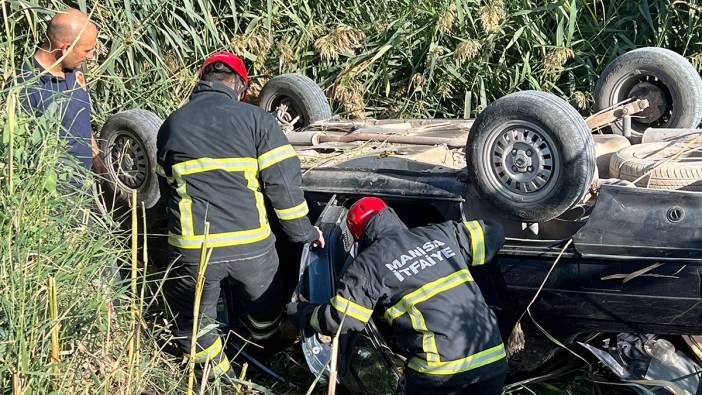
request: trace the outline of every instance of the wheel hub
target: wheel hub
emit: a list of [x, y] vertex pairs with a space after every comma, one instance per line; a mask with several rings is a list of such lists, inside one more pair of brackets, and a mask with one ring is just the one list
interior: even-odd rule
[[512, 170], [516, 172], [523, 173], [533, 171], [532, 160], [530, 156], [532, 155], [532, 151], [528, 149], [527, 150], [521, 149], [513, 149], [511, 154], [512, 158], [513, 165]]
[[491, 168], [489, 174], [493, 184], [501, 189], [502, 193], [514, 200], [521, 201], [529, 201], [538, 198], [549, 191], [552, 186], [551, 182], [557, 169], [555, 168], [556, 154], [553, 149], [553, 144], [549, 137], [535, 125], [523, 125], [508, 125], [496, 133], [489, 146], [489, 151]]
[[135, 170], [135, 166], [134, 159], [130, 156], [125, 156], [122, 158], [122, 162], [121, 171], [127, 173], [130, 171]]
[[668, 106], [668, 101], [664, 90], [660, 87], [648, 81], [642, 81], [634, 85], [629, 93], [629, 97], [633, 99], [647, 99], [649, 103], [648, 107], [637, 114], [636, 117], [639, 121], [647, 123], [653, 123], [662, 117], [665, 113]]
[[149, 162], [144, 147], [140, 144], [139, 140], [126, 133], [123, 133], [116, 136], [110, 145], [110, 151], [108, 167], [118, 181], [128, 188], [136, 189], [143, 185], [148, 175], [147, 171]]

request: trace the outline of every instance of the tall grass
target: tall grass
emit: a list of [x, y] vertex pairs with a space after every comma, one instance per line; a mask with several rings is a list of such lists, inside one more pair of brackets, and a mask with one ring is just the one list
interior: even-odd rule
[[[6, 172], [0, 176], [0, 308], [0, 387], [3, 393], [11, 388], [14, 394], [45, 393], [122, 393], [129, 375], [124, 351], [133, 333], [127, 324], [130, 313], [117, 302], [126, 302], [131, 295], [114, 278], [116, 268], [125, 262], [130, 253], [124, 246], [126, 235], [109, 220], [81, 208], [90, 207], [90, 191], [71, 188], [66, 181], [68, 177], [87, 178], [76, 161], [65, 157], [65, 149], [56, 137], [58, 128], [50, 113], [42, 119], [31, 119], [15, 113], [14, 149], [11, 157], [8, 144], [0, 144], [0, 155], [14, 163], [15, 188], [10, 191]], [[143, 362], [139, 368], [141, 380], [133, 388], [158, 388], [167, 391], [177, 386], [175, 362], [161, 355], [155, 339], [159, 334], [157, 329], [142, 345]], [[3, 125], [8, 126], [9, 113], [2, 115]], [[5, 127], [2, 141], [7, 142], [9, 128]], [[111, 309], [111, 302], [119, 304], [115, 310]], [[4, 171], [8, 162], [3, 162]]]
[[[624, 0], [620, 1], [582, 0], [399, 0], [375, 2], [340, 0], [243, 0], [81, 1], [77, 3], [97, 21], [100, 29], [100, 57], [90, 68], [97, 126], [111, 114], [123, 108], [143, 107], [164, 116], [186, 98], [195, 80], [195, 71], [205, 55], [220, 48], [229, 48], [244, 56], [251, 70], [253, 97], [269, 77], [285, 72], [302, 72], [316, 79], [327, 91], [337, 112], [351, 116], [436, 116], [461, 117], [469, 101], [471, 117], [488, 101], [519, 89], [551, 90], [585, 111], [593, 104], [590, 93], [602, 68], [616, 56], [632, 48], [648, 45], [668, 47], [690, 57], [697, 66], [702, 68], [702, 7], [690, 0]], [[55, 9], [65, 6], [61, 1], [11, 1], [3, 2], [15, 27], [5, 51], [19, 61], [42, 39], [44, 22]]]

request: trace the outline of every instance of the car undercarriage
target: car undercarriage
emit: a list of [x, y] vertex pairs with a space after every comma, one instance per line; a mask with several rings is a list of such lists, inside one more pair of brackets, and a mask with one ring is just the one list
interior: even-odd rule
[[[544, 92], [520, 92], [495, 100], [474, 120], [345, 120], [333, 117], [323, 92], [310, 80], [286, 75], [275, 77], [261, 104], [275, 116], [301, 159], [304, 190], [312, 219], [323, 229], [328, 246], [320, 250], [287, 242], [271, 217], [287, 288], [293, 299], [301, 292], [312, 303], [326, 303], [334, 294], [335, 279], [342, 267], [352, 261], [356, 250], [344, 222], [348, 207], [361, 196], [381, 196], [410, 227], [452, 220], [487, 218], [498, 220], [505, 228], [506, 242], [494, 261], [473, 273], [489, 305], [495, 310], [505, 342], [519, 320], [527, 340], [524, 349], [509, 356], [514, 377], [544, 365], [558, 350], [598, 334], [632, 333], [677, 336], [702, 336], [702, 160], [697, 152], [702, 142], [702, 81], [697, 73], [694, 85], [682, 87], [670, 77], [677, 72], [690, 74], [689, 63], [657, 48], [643, 48], [621, 56], [604, 73], [596, 89], [599, 111], [585, 119], [565, 101]], [[363, 333], [341, 337], [340, 382], [352, 393], [389, 393], [400, 376], [404, 360], [393, 346], [392, 335], [378, 313]], [[159, 207], [152, 188], [154, 158], [144, 134], [154, 135], [155, 121], [103, 128], [103, 134], [129, 136], [148, 153], [144, 167], [132, 159], [124, 166], [124, 146], [106, 146], [109, 188], [126, 193], [136, 189], [154, 213]], [[302, 348], [312, 373], [327, 376], [330, 351], [329, 340], [312, 333], [302, 333]], [[665, 67], [654, 69], [640, 59], [641, 54], [666, 58]], [[276, 87], [281, 80], [302, 84], [296, 92]], [[136, 179], [146, 180], [140, 187], [124, 181]], [[673, 102], [685, 88], [685, 102]], [[301, 100], [300, 95], [317, 95], [317, 100]], [[309, 103], [323, 103], [309, 109]]]

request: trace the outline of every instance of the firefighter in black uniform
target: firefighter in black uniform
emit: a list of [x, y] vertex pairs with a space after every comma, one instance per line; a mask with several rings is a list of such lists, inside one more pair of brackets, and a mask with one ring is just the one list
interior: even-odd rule
[[[287, 237], [294, 242], [313, 242], [323, 248], [323, 235], [307, 218], [308, 208], [301, 189], [300, 161], [274, 118], [261, 108], [245, 103], [248, 78], [243, 61], [230, 52], [222, 51], [209, 56], [200, 70], [200, 80], [192, 92], [189, 102], [169, 116], [160, 128], [157, 139], [157, 171], [162, 195], [167, 203], [168, 219], [168, 260], [175, 263], [165, 287], [165, 295], [171, 310], [174, 314], [179, 347], [189, 353], [192, 334], [195, 283], [205, 231], [205, 224], [210, 223], [206, 247], [213, 248], [205, 274], [205, 282], [200, 309], [201, 329], [216, 320], [221, 281], [227, 278], [233, 283], [235, 295], [245, 310], [243, 319], [254, 342], [263, 343], [277, 335], [283, 308], [277, 256], [264, 204], [264, 193], [269, 199]], [[198, 336], [195, 360], [200, 366], [209, 362], [212, 375], [233, 374], [223, 348], [223, 343], [215, 330]]]
[[482, 265], [491, 260], [504, 242], [502, 226], [488, 221], [446, 222], [434, 225], [408, 229], [391, 208], [378, 198], [366, 197], [356, 202], [349, 210], [347, 224], [351, 234], [359, 243], [359, 254], [353, 262], [343, 269], [338, 281], [336, 294], [327, 304], [315, 306], [305, 302], [288, 303], [287, 313], [298, 327], [310, 328], [322, 334], [333, 336], [345, 315], [341, 332], [362, 331], [377, 306], [392, 327], [397, 344], [408, 359], [403, 380], [398, 387], [398, 394], [501, 394], [507, 368], [506, 355], [495, 316], [485, 302], [479, 288], [473, 280], [469, 267]]

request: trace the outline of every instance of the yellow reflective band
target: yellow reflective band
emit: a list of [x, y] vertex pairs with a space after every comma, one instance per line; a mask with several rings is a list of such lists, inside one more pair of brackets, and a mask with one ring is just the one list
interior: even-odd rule
[[373, 311], [361, 305], [355, 303], [337, 294], [330, 302], [331, 306], [343, 314], [346, 314], [364, 323], [367, 323], [371, 317]]
[[224, 356], [222, 360], [215, 366], [211, 369], [212, 374], [216, 377], [218, 377], [226, 373], [230, 370], [230, 366], [231, 368], [230, 362], [226, 356]]
[[258, 341], [267, 339], [274, 335], [278, 330], [278, 323], [282, 315], [282, 310], [275, 319], [271, 321], [257, 321], [251, 317], [251, 315], [247, 313], [247, 325], [248, 325], [250, 334], [253, 339]]
[[259, 182], [256, 176], [256, 171], [248, 171], [244, 173], [248, 183], [247, 186], [254, 194], [256, 205], [257, 210], [259, 218], [259, 227], [267, 227], [268, 223], [264, 200], [263, 195], [259, 190]]
[[262, 171], [264, 169], [282, 161], [289, 158], [296, 156], [296, 153], [294, 149], [289, 143], [271, 150], [259, 156], [257, 160], [258, 162], [258, 169]]
[[438, 294], [459, 285], [473, 280], [473, 279], [468, 269], [463, 269], [452, 274], [433, 281], [404, 296], [399, 302], [386, 310], [385, 317], [390, 323], [395, 319], [406, 313], [408, 309], [418, 303], [425, 301]]
[[267, 331], [262, 331], [260, 332], [250, 327], [249, 330], [251, 336], [254, 340], [259, 341], [265, 340], [271, 337], [275, 334], [276, 334], [278, 330], [278, 326], [274, 326], [273, 328]]
[[222, 344], [220, 338], [218, 337], [215, 342], [213, 342], [210, 346], [203, 350], [195, 354], [193, 358], [195, 363], [204, 363], [210, 360], [222, 351]]
[[269, 223], [267, 219], [267, 214], [264, 201], [263, 194], [259, 191], [254, 192], [259, 219], [259, 223], [260, 227], [268, 227]]
[[411, 358], [408, 364], [408, 367], [418, 372], [437, 375], [450, 375], [475, 369], [506, 358], [504, 344], [499, 345], [483, 351], [461, 359], [457, 360], [438, 362], [428, 362], [416, 357]]
[[158, 165], [156, 165], [155, 170], [156, 174], [166, 179], [169, 183], [173, 183], [174, 180], [173, 177], [169, 177], [166, 173], [162, 166]]
[[474, 266], [483, 265], [485, 262], [485, 248], [484, 233], [480, 224], [478, 221], [464, 221], [464, 224], [468, 230], [470, 234], [471, 242], [471, 248], [472, 260], [471, 265]]
[[[249, 230], [221, 233], [213, 233], [208, 235], [207, 247], [221, 247], [248, 244], [263, 240], [270, 236], [272, 230], [267, 226]], [[179, 248], [192, 249], [196, 249], [200, 248], [204, 239], [204, 235], [194, 235], [188, 236], [169, 233], [168, 240], [169, 244]]]
[[[192, 209], [192, 199], [187, 195], [186, 188], [186, 182], [182, 176], [215, 170], [220, 170], [230, 172], [244, 172], [249, 184], [249, 188], [253, 190], [256, 196], [256, 200], [260, 215], [263, 210], [265, 216], [265, 209], [259, 208], [259, 200], [263, 200], [257, 195], [257, 190], [258, 184], [251, 181], [256, 179], [257, 169], [257, 163], [256, 159], [248, 157], [236, 158], [210, 158], [206, 157], [178, 163], [172, 166], [172, 171], [177, 184], [176, 190], [181, 198], [179, 204], [181, 227], [181, 232], [183, 237], [195, 235], [194, 231]], [[188, 248], [200, 248], [199, 246], [189, 247], [190, 243], [183, 241], [174, 240], [169, 235], [169, 243], [177, 247]], [[212, 245], [212, 247], [235, 245], [226, 243], [222, 245]], [[261, 227], [268, 222], [263, 219], [261, 221]]]
[[191, 212], [192, 200], [187, 194], [185, 181], [181, 177], [176, 177], [177, 182], [177, 186], [176, 191], [180, 197], [179, 206], [180, 217], [181, 233], [186, 236], [192, 235], [194, 233], [193, 229], [192, 210]]
[[422, 333], [422, 348], [426, 355], [427, 361], [438, 362], [439, 360], [439, 354], [436, 346], [434, 333], [428, 329], [423, 316], [416, 306], [412, 306], [409, 310], [409, 313], [413, 328], [415, 331]]
[[429, 353], [427, 353], [427, 360], [431, 362], [439, 362], [439, 357], [438, 346], [437, 348], [435, 337], [433, 332], [431, 332], [431, 336], [429, 336], [429, 340], [430, 344], [427, 350], [431, 351], [431, 352], [435, 353], [435, 357], [434, 358], [432, 353], [432, 354], [431, 358]]
[[215, 170], [221, 170], [231, 172], [254, 170], [257, 168], [257, 161], [253, 158], [210, 158], [206, 157], [178, 163], [172, 166], [173, 173], [177, 176], [181, 176]]
[[279, 210], [274, 208], [274, 210], [278, 218], [282, 220], [291, 220], [303, 217], [307, 215], [309, 211], [306, 201], [304, 201], [298, 205], [291, 208]]
[[247, 318], [252, 327], [256, 329], [266, 329], [272, 326], [276, 326], [279, 321], [282, 315], [281, 311], [276, 318], [275, 318], [271, 321], [258, 321], [254, 319], [251, 315], [247, 313]]

